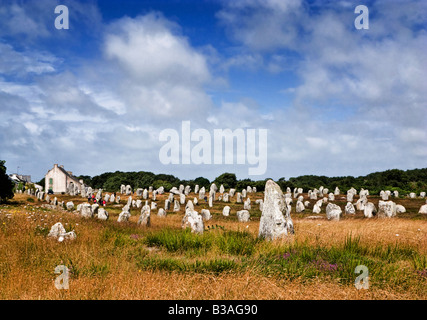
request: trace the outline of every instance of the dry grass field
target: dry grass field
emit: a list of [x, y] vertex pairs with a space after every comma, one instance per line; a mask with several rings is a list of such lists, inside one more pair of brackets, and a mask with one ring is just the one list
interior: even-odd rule
[[[120, 205], [107, 204], [110, 220], [85, 219], [70, 211], [42, 207], [47, 202], [22, 194], [16, 195], [8, 204], [0, 205], [0, 299], [204, 299], [244, 299], [427, 299], [427, 216], [416, 213], [425, 200], [401, 198], [392, 200], [406, 207], [407, 212], [390, 219], [378, 218], [366, 219], [359, 210], [355, 215], [343, 215], [340, 221], [327, 221], [322, 207], [321, 219], [307, 219], [316, 200], [311, 200], [311, 206], [302, 214], [295, 214], [295, 202], [291, 210], [296, 234], [280, 241], [269, 242], [257, 239], [260, 212], [254, 200], [263, 197], [263, 193], [250, 194], [252, 202], [251, 221], [247, 223], [237, 222], [236, 211], [243, 209], [243, 204], [229, 203], [231, 210], [229, 218], [222, 215], [223, 202], [216, 201], [210, 210], [213, 216], [212, 220], [205, 222], [205, 232], [201, 236], [181, 229], [184, 205], [178, 213], [168, 212], [167, 217], [157, 217], [157, 210], [151, 211], [151, 228], [137, 226], [140, 209], [132, 208], [130, 222], [118, 223], [117, 218], [128, 197], [123, 196]], [[50, 227], [60, 221], [68, 231], [75, 230], [78, 239], [60, 242], [47, 237]], [[53, 283], [58, 275], [54, 271], [57, 265], [66, 265], [70, 271], [69, 290], [58, 290]], [[353, 271], [357, 265], [367, 265], [370, 277], [368, 289], [356, 289], [354, 283], [357, 276]], [[73, 201], [75, 205], [86, 202], [85, 198], [58, 195], [58, 201]], [[346, 201], [341, 194], [334, 203], [344, 207]], [[194, 210], [199, 211], [209, 205], [201, 200]], [[158, 207], [163, 207], [166, 194], [157, 198]], [[369, 199], [378, 207], [378, 197], [370, 195]], [[195, 198], [193, 192], [187, 199]]]

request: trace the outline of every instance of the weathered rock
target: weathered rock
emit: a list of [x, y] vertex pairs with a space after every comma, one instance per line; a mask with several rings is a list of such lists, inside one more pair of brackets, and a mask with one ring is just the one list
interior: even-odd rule
[[222, 195], [223, 194], [225, 190], [223, 185], [221, 183], [220, 189], [219, 187], [219, 191]]
[[148, 190], [146, 189], [144, 189], [142, 195], [143, 199], [146, 200], [148, 199]]
[[202, 216], [197, 213], [197, 212], [193, 210], [189, 209], [187, 209], [182, 221], [182, 227], [183, 229], [190, 228], [191, 232], [201, 234], [204, 232], [204, 224]]
[[204, 221], [209, 221], [212, 217], [212, 216], [209, 210], [207, 209], [202, 209], [201, 211], [201, 215]]
[[[259, 237], [271, 240], [277, 239], [290, 234], [294, 233], [293, 224], [290, 215], [290, 207], [285, 204], [280, 186], [272, 180], [266, 181], [263, 209], [260, 220], [259, 233]], [[286, 212], [285, 216], [282, 212]]]
[[97, 218], [100, 220], [104, 220], [104, 221], [108, 220], [109, 216], [108, 212], [103, 208], [99, 208], [98, 211]]
[[151, 227], [150, 214], [150, 208], [148, 205], [144, 205], [142, 208], [140, 217], [139, 218], [137, 224], [141, 226]]
[[412, 199], [416, 198], [416, 194], [412, 192], [409, 194], [410, 199], [411, 198]]
[[228, 203], [229, 201], [229, 194], [228, 193], [224, 193], [223, 196], [223, 202], [224, 202]]
[[126, 195], [131, 195], [132, 191], [132, 189], [130, 185], [126, 185], [126, 192], [125, 190]]
[[92, 207], [92, 214], [95, 215], [98, 213], [99, 206], [96, 202], [96, 204], [93, 204]]
[[193, 201], [193, 203], [194, 205], [198, 205], [198, 199], [196, 196]]
[[376, 215], [377, 211], [375, 206], [372, 202], [368, 202], [365, 206], [364, 209], [364, 216], [367, 218], [371, 218]]
[[157, 213], [158, 216], [161, 217], [166, 217], [167, 213], [166, 212], [163, 208], [159, 208], [158, 212]]
[[233, 197], [235, 193], [236, 190], [233, 188], [232, 187], [229, 191], [230, 198], [231, 197]]
[[157, 203], [155, 202], [151, 202], [151, 210], [156, 210], [157, 208]]
[[67, 210], [74, 210], [74, 203], [71, 201], [70, 201], [66, 203], [66, 206]]
[[230, 212], [230, 208], [229, 206], [225, 206], [223, 209], [223, 213], [222, 211], [223, 216], [229, 216]]
[[117, 222], [121, 223], [124, 222], [128, 222], [131, 215], [130, 215], [129, 211], [125, 211], [123, 210], [120, 214], [118, 218]]
[[405, 213], [406, 212], [406, 208], [402, 205], [398, 205], [400, 204], [396, 205], [396, 212], [397, 214], [401, 213]]
[[313, 208], [313, 213], [317, 214], [321, 213], [321, 208], [323, 201], [321, 198], [320, 200], [318, 200], [315, 204]]
[[165, 200], [165, 205], [164, 210], [170, 210], [170, 200], [168, 199]]
[[334, 201], [335, 200], [335, 196], [334, 193], [329, 193], [328, 197], [329, 201]]
[[76, 239], [76, 234], [74, 231], [66, 232], [65, 228], [63, 227], [62, 223], [59, 222], [52, 226], [48, 235], [48, 237], [54, 238], [61, 242], [65, 240], [72, 240]]
[[80, 212], [82, 217], [87, 218], [92, 218], [93, 216], [92, 206], [88, 203], [83, 203], [80, 208]]
[[141, 207], [142, 209], [142, 203], [143, 205], [142, 200], [138, 199], [139, 200], [136, 200], [135, 204], [136, 208], [140, 209]]
[[178, 201], [176, 199], [174, 202], [174, 206], [173, 211], [176, 212], [180, 211], [180, 205]]
[[356, 212], [354, 205], [350, 202], [349, 201], [345, 207], [345, 214], [355, 214]]
[[242, 209], [247, 210], [251, 210], [251, 201], [249, 197], [248, 196], [244, 203], [244, 208]]
[[248, 222], [250, 218], [250, 214], [248, 210], [240, 210], [239, 212], [238, 210], [236, 214], [239, 222]]
[[326, 207], [326, 218], [329, 220], [340, 220], [340, 217], [342, 212], [341, 208], [337, 205], [332, 203], [329, 203]]
[[236, 199], [236, 203], [242, 203], [242, 194], [241, 193], [237, 193]]
[[296, 204], [296, 213], [299, 213], [304, 212], [305, 208], [304, 204], [303, 203], [303, 202], [298, 200]]
[[396, 204], [392, 201], [384, 201], [380, 200], [378, 204], [378, 217], [385, 217], [390, 218], [396, 216]]
[[185, 200], [186, 200], [185, 194], [180, 194], [180, 204], [183, 205], [185, 204]]
[[423, 214], [427, 214], [427, 204], [423, 205], [420, 207], [420, 208], [418, 213]]

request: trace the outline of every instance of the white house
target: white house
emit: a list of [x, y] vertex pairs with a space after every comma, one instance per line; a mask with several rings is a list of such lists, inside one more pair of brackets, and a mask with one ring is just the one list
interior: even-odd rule
[[47, 191], [52, 190], [55, 194], [71, 192], [74, 194], [76, 189], [80, 192], [84, 186], [83, 180], [79, 180], [75, 177], [73, 175], [71, 171], [66, 171], [62, 165], [58, 167], [58, 164], [54, 164], [54, 167], [50, 170], [49, 170], [45, 176], [45, 190]]

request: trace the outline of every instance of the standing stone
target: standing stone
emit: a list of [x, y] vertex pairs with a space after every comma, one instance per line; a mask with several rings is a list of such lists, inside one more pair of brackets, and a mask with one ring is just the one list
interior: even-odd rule
[[418, 213], [421, 214], [427, 214], [427, 204], [425, 204], [421, 206]]
[[195, 185], [194, 193], [197, 194], [199, 191], [199, 185]]
[[356, 211], [354, 205], [350, 202], [349, 201], [345, 207], [345, 214], [355, 214]]
[[180, 204], [183, 205], [185, 204], [185, 199], [186, 201], [185, 197], [186, 198], [185, 194], [182, 194], [181, 192], [180, 197]]
[[198, 205], [198, 198], [196, 197], [194, 197], [193, 203], [194, 205]]
[[189, 185], [187, 185], [184, 190], [184, 194], [187, 196], [190, 194], [191, 188]]
[[80, 208], [80, 212], [82, 217], [87, 218], [92, 218], [93, 216], [92, 206], [88, 203], [83, 203]]
[[130, 216], [131, 216], [129, 212], [130, 211], [123, 210], [126, 208], [124, 208], [120, 214], [117, 221], [120, 223], [129, 221]]
[[141, 188], [137, 188], [136, 192], [136, 196], [141, 197], [143, 192], [143, 189]]
[[66, 206], [67, 210], [74, 210], [74, 203], [71, 201], [70, 201], [66, 203]]
[[156, 201], [157, 192], [155, 189], [152, 193], [152, 200], [155, 201]]
[[317, 200], [317, 193], [315, 192], [311, 192], [310, 195], [310, 199], [313, 200]]
[[221, 183], [220, 189], [219, 187], [219, 191], [222, 195], [223, 194], [225, 190], [223, 185]]
[[48, 235], [48, 237], [51, 237], [56, 239], [60, 242], [64, 241], [65, 240], [72, 240], [76, 239], [76, 234], [74, 231], [66, 232], [65, 227], [64, 229], [63, 225], [59, 222], [52, 226]]
[[[271, 240], [277, 239], [292, 233], [294, 233], [293, 224], [290, 215], [290, 206], [287, 206], [284, 201], [282, 192], [279, 185], [272, 180], [268, 180], [266, 183], [262, 214], [260, 220], [259, 233], [259, 237]], [[283, 214], [284, 210], [286, 212], [285, 217]]]
[[218, 191], [218, 189], [215, 183], [212, 183], [210, 187], [210, 191], [214, 191], [214, 192]]
[[141, 226], [151, 227], [150, 214], [150, 208], [148, 205], [144, 205], [141, 211], [141, 214], [138, 220], [137, 224]]
[[137, 201], [136, 199], [135, 205], [137, 209], [142, 208], [142, 200], [138, 199]]
[[246, 198], [247, 194], [247, 190], [245, 189], [243, 189], [241, 193], [243, 198]]
[[320, 200], [318, 200], [315, 204], [313, 208], [313, 213], [317, 214], [321, 213], [321, 208], [323, 201], [321, 198]]
[[410, 199], [411, 198], [412, 199], [416, 198], [416, 194], [412, 192], [409, 194]]
[[121, 199], [119, 195], [116, 197], [116, 203], [119, 204]]
[[337, 186], [334, 191], [334, 195], [336, 196], [340, 194], [340, 190]]
[[126, 192], [125, 190], [126, 195], [131, 195], [132, 191], [132, 189], [130, 185], [126, 185]]
[[104, 221], [108, 220], [109, 216], [108, 212], [103, 208], [99, 208], [98, 211], [97, 218], [100, 220], [104, 220]]
[[335, 200], [335, 196], [334, 193], [329, 193], [328, 197], [329, 201], [334, 201]]
[[229, 206], [225, 206], [223, 209], [223, 213], [222, 211], [223, 216], [229, 216], [230, 212], [230, 208]]
[[142, 193], [142, 196], [144, 200], [147, 200], [148, 198], [148, 190], [146, 189], [144, 189]]
[[328, 220], [336, 220], [336, 221], [340, 220], [340, 216], [342, 212], [341, 208], [337, 205], [332, 203], [329, 203], [326, 207], [326, 216]]
[[398, 205], [400, 204], [396, 205], [396, 212], [397, 214], [404, 213], [406, 212], [406, 208], [402, 205]]
[[201, 212], [202, 219], [205, 221], [209, 221], [212, 217], [212, 216], [209, 210], [207, 209], [202, 209]]
[[238, 210], [236, 214], [239, 222], [248, 222], [250, 218], [250, 214], [249, 211], [245, 210], [240, 210], [239, 212]]
[[213, 206], [213, 199], [210, 195], [208, 204], [211, 209]]
[[164, 210], [168, 211], [169, 209], [170, 211], [170, 200], [168, 199], [165, 200], [165, 205]]
[[304, 212], [305, 208], [305, 207], [302, 201], [298, 200], [296, 204], [296, 213], [299, 213]]
[[195, 211], [190, 208], [188, 209], [187, 209], [182, 221], [182, 228], [185, 229], [189, 227], [193, 233], [202, 234], [204, 231], [204, 224], [202, 216], [200, 215]]
[[229, 201], [229, 194], [228, 193], [224, 193], [223, 196], [223, 202], [224, 202], [228, 203]]
[[378, 217], [385, 217], [390, 218], [396, 216], [396, 203], [395, 203], [392, 201], [382, 201], [380, 200], [378, 204]]
[[232, 187], [229, 191], [230, 198], [231, 197], [233, 197], [235, 193], [236, 190], [233, 188]]
[[420, 192], [420, 196], [421, 198], [425, 198], [426, 194], [426, 192]]
[[151, 210], [156, 210], [157, 208], [157, 203], [155, 202], [151, 202]]
[[174, 207], [173, 211], [176, 212], [178, 212], [180, 209], [180, 205], [178, 201], [176, 200], [174, 200]]
[[203, 200], [205, 196], [205, 189], [203, 186], [199, 191], [199, 200]]
[[236, 203], [242, 203], [242, 194], [241, 193], [237, 193], [236, 199]]
[[159, 208], [158, 212], [157, 213], [158, 216], [161, 217], [166, 217], [166, 215], [167, 215], [165, 210], [163, 208]]
[[347, 192], [347, 202], [352, 202], [353, 200], [354, 193], [350, 192]]
[[126, 192], [126, 187], [123, 183], [120, 188], [120, 192], [121, 194], [125, 194]]
[[252, 193], [252, 188], [249, 186], [248, 185], [246, 191], [247, 189], [247, 193]]
[[244, 208], [242, 209], [246, 210], [250, 210], [251, 208], [251, 201], [249, 197], [245, 200], [244, 204]]
[[367, 218], [371, 218], [375, 216], [377, 212], [377, 211], [374, 204], [371, 202], [369, 202], [365, 205], [364, 210], [364, 216]]
[[190, 200], [189, 200], [186, 205], [185, 207], [185, 211], [187, 211], [189, 209], [194, 210], [194, 205], [192, 201]]

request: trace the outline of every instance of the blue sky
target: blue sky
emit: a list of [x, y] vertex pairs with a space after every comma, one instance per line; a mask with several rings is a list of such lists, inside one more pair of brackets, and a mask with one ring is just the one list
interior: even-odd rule
[[[94, 175], [109, 171], [148, 171], [173, 174], [184, 180], [202, 176], [212, 179], [224, 172], [235, 172], [239, 179], [287, 178], [307, 174], [335, 176], [350, 175], [356, 176], [393, 168], [407, 169], [427, 167], [427, 3], [423, 1], [306, 1], [302, 0], [178, 1], [75, 1], [56, 0], [22, 1], [0, 0], [0, 159], [5, 159], [9, 174], [18, 170], [38, 181], [57, 162], [76, 174]], [[164, 165], [159, 161], [160, 131], [170, 128], [180, 130], [182, 121], [191, 121], [192, 128], [217, 129], [268, 129], [268, 168], [262, 176], [248, 176], [248, 165]], [[55, 7], [60, 4], [69, 7], [70, 30], [55, 30]], [[361, 3], [369, 8], [369, 30], [356, 30], [354, 8]]]

